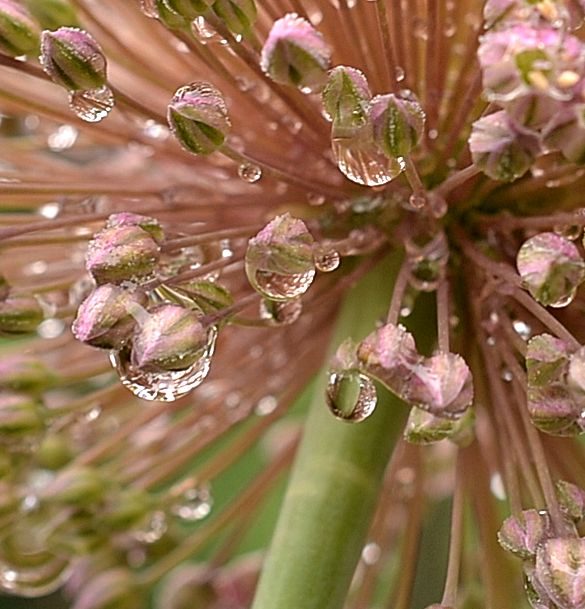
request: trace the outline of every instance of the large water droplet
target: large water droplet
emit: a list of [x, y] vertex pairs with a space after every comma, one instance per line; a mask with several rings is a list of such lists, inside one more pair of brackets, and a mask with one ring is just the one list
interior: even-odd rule
[[286, 274], [257, 270], [253, 273], [248, 273], [248, 277], [253, 277], [252, 283], [254, 288], [267, 298], [278, 301], [289, 300], [297, 298], [304, 294], [310, 286], [315, 276], [315, 270], [313, 269], [303, 273]]
[[364, 142], [350, 138], [333, 138], [332, 143], [333, 155], [339, 169], [347, 178], [356, 183], [371, 187], [386, 184], [399, 175], [406, 168], [403, 158], [396, 159], [386, 157], [376, 146], [373, 142]]
[[110, 352], [110, 362], [118, 374], [122, 384], [139, 398], [150, 401], [175, 401], [200, 385], [209, 373], [213, 353], [217, 336], [217, 328], [213, 326], [209, 328], [207, 343], [198, 360], [191, 366], [183, 370], [148, 372], [141, 371], [131, 364], [129, 351], [114, 352]]
[[213, 506], [213, 499], [210, 486], [206, 484], [202, 484], [196, 487], [186, 490], [179, 499], [177, 503], [172, 506], [171, 510], [173, 514], [186, 521], [192, 522], [201, 520], [210, 514]]
[[349, 422], [359, 422], [364, 420], [372, 414], [377, 402], [376, 389], [371, 379], [357, 370], [348, 370], [344, 371], [331, 373], [326, 392], [327, 404], [334, 415], [339, 419]]
[[250, 183], [254, 183], [260, 180], [262, 176], [262, 169], [258, 165], [248, 162], [243, 162], [238, 168], [238, 176], [244, 181]]
[[112, 90], [107, 86], [103, 86], [95, 89], [75, 91], [70, 92], [69, 103], [70, 108], [78, 117], [87, 122], [98, 122], [106, 118], [114, 106], [114, 98]]

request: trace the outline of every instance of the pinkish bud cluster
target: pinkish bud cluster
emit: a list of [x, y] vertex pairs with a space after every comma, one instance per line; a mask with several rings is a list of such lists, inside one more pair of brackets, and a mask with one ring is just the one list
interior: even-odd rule
[[484, 15], [489, 30], [481, 39], [478, 55], [483, 77], [484, 94], [491, 103], [500, 108], [496, 113], [483, 117], [474, 123], [469, 143], [474, 163], [492, 179], [510, 181], [524, 175], [538, 155], [558, 149], [568, 161], [581, 164], [585, 161], [585, 124], [582, 117], [585, 67], [585, 45], [579, 38], [567, 32], [567, 28], [576, 25], [582, 18], [583, 7], [580, 3], [555, 0], [490, 0], [485, 4]]

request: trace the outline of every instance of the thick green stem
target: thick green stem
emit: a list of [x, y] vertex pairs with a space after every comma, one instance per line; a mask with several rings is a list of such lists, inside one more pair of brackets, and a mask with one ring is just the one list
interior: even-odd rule
[[[321, 377], [309, 412], [304, 434], [271, 546], [252, 609], [339, 609], [343, 606], [356, 565], [359, 559], [381, 486], [383, 474], [396, 440], [402, 429], [407, 409], [399, 399], [383, 391], [379, 391], [378, 405], [373, 415], [364, 423], [350, 424], [334, 419], [325, 406], [324, 387], [326, 374]], [[384, 317], [400, 261], [395, 255], [391, 260], [377, 266], [348, 295], [342, 307], [332, 345], [334, 349], [347, 335], [359, 339], [374, 329], [376, 320]]]

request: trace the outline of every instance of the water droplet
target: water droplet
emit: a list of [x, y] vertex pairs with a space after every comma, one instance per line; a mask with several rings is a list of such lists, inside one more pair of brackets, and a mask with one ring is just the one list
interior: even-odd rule
[[334, 271], [339, 267], [341, 259], [339, 252], [338, 252], [332, 248], [325, 246], [316, 246], [313, 255], [315, 265], [317, 269], [322, 272], [330, 272]]
[[269, 299], [280, 301], [295, 299], [304, 294], [310, 286], [315, 276], [315, 269], [303, 273], [289, 274], [281, 274], [272, 272], [257, 270], [253, 273], [248, 273], [248, 276], [255, 278], [252, 282], [254, 288]]
[[166, 532], [168, 527], [166, 515], [163, 511], [157, 510], [148, 515], [142, 525], [132, 531], [132, 533], [134, 538], [141, 543], [151, 544], [161, 539]]
[[380, 559], [381, 555], [381, 548], [377, 543], [371, 542], [364, 546], [362, 553], [362, 561], [367, 565], [372, 565], [376, 563]]
[[56, 130], [50, 133], [47, 139], [47, 144], [52, 151], [58, 152], [72, 147], [77, 140], [78, 135], [78, 131], [73, 125], [60, 125]]
[[321, 205], [326, 202], [326, 198], [324, 195], [317, 193], [309, 193], [307, 196], [307, 200], [309, 204], [313, 206], [317, 206]]
[[582, 226], [578, 225], [558, 225], [553, 228], [554, 232], [572, 241], [574, 241], [580, 238], [582, 231]]
[[203, 16], [197, 16], [190, 26], [195, 37], [201, 44], [220, 43], [225, 40], [221, 37]]
[[104, 119], [114, 107], [114, 98], [113, 93], [110, 88], [105, 85], [95, 89], [75, 91], [70, 92], [69, 103], [70, 108], [78, 117], [87, 122], [98, 122]]
[[386, 157], [376, 146], [373, 142], [364, 142], [354, 138], [333, 138], [332, 143], [333, 155], [339, 169], [347, 178], [356, 183], [370, 187], [383, 185], [395, 178], [404, 170], [405, 164], [402, 158], [396, 159]]
[[511, 370], [506, 368], [507, 369], [502, 370], [501, 375], [502, 380], [506, 382], [511, 382], [513, 379], [513, 374]]
[[457, 30], [457, 25], [455, 21], [451, 18], [449, 16], [445, 21], [443, 31], [445, 37], [450, 38], [454, 36]]
[[56, 218], [60, 214], [61, 210], [61, 204], [57, 202], [50, 202], [52, 203], [47, 203], [43, 205], [39, 208], [39, 214], [45, 218], [52, 219]]
[[256, 405], [255, 409], [255, 413], [259, 416], [266, 416], [270, 414], [275, 411], [278, 405], [278, 399], [273, 395], [266, 395], [260, 399]]
[[428, 26], [426, 20], [419, 18], [415, 18], [413, 24], [413, 32], [415, 37], [421, 40], [428, 40]]
[[527, 323], [521, 320], [514, 320], [512, 325], [514, 329], [519, 336], [525, 340], [527, 340], [531, 337], [532, 333], [532, 329]]
[[155, 19], [159, 17], [158, 10], [156, 7], [156, 0], [141, 0], [140, 4], [142, 11], [147, 17]]
[[327, 404], [334, 415], [339, 419], [350, 422], [361, 422], [371, 415], [375, 408], [377, 401], [376, 389], [371, 379], [357, 370], [348, 370], [339, 372], [334, 372], [330, 374], [328, 386], [326, 392]]
[[424, 208], [427, 202], [427, 198], [425, 194], [413, 193], [409, 198], [409, 204], [411, 208], [418, 211]]
[[261, 319], [271, 322], [271, 325], [289, 325], [295, 322], [300, 316], [302, 312], [302, 304], [301, 299], [297, 298], [281, 302], [267, 299], [263, 299], [260, 304], [260, 309], [259, 314]]
[[175, 401], [200, 385], [209, 373], [217, 335], [217, 328], [213, 326], [208, 329], [208, 338], [207, 343], [198, 360], [191, 366], [183, 370], [151, 372], [144, 372], [132, 366], [129, 352], [125, 351], [118, 352], [114, 351], [110, 352], [110, 362], [118, 374], [122, 384], [139, 398], [150, 401]]
[[257, 165], [249, 162], [245, 162], [240, 164], [238, 168], [238, 176], [246, 182], [250, 183], [254, 183], [260, 180], [262, 176], [262, 169]]
[[405, 78], [405, 72], [404, 68], [400, 66], [396, 66], [395, 71], [395, 78], [397, 82], [402, 82]]
[[211, 487], [207, 484], [201, 484], [194, 488], [189, 489], [184, 492], [177, 503], [172, 506], [171, 510], [173, 514], [186, 521], [193, 522], [201, 520], [208, 516], [211, 512], [213, 504], [213, 498], [211, 494]]

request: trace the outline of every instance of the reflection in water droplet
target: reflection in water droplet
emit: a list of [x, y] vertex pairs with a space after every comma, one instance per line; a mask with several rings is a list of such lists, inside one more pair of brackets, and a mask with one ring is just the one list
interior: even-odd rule
[[317, 193], [309, 193], [307, 196], [307, 200], [310, 205], [317, 206], [322, 205], [326, 200], [325, 196], [321, 194]]
[[168, 529], [166, 514], [158, 509], [147, 516], [138, 528], [134, 529], [132, 533], [134, 538], [141, 543], [151, 544], [156, 542], [161, 539]]
[[271, 325], [279, 326], [284, 325], [289, 325], [295, 322], [300, 316], [302, 312], [302, 303], [300, 299], [295, 299], [284, 301], [276, 301], [268, 299], [263, 299], [260, 303], [260, 307], [259, 314], [261, 319], [269, 321]]
[[260, 180], [262, 176], [262, 169], [257, 165], [249, 162], [245, 162], [240, 164], [238, 168], [238, 176], [246, 182], [250, 183], [254, 183]]
[[151, 401], [175, 401], [200, 385], [209, 373], [213, 353], [217, 336], [217, 328], [213, 326], [208, 329], [208, 338], [207, 343], [198, 360], [191, 366], [183, 370], [151, 372], [144, 372], [131, 365], [129, 351], [114, 352], [110, 352], [110, 362], [118, 374], [122, 384], [139, 398]]
[[317, 269], [322, 272], [332, 272], [338, 268], [341, 260], [339, 252], [331, 248], [324, 246], [321, 247], [317, 246], [314, 252], [314, 262]]
[[367, 186], [379, 186], [389, 182], [400, 174], [406, 168], [403, 158], [396, 159], [386, 157], [373, 142], [363, 141], [351, 138], [333, 138], [332, 143], [332, 149], [334, 158], [340, 170], [347, 178], [356, 183]]
[[331, 372], [326, 393], [327, 403], [333, 414], [339, 419], [349, 422], [359, 422], [364, 420], [372, 414], [377, 402], [376, 389], [371, 379], [357, 370], [349, 370], [340, 372]]
[[580, 238], [582, 231], [582, 226], [578, 225], [558, 225], [553, 228], [554, 232], [572, 241], [574, 241]]
[[192, 522], [201, 520], [210, 514], [213, 506], [213, 500], [210, 486], [206, 484], [202, 484], [196, 487], [186, 490], [179, 499], [177, 503], [172, 506], [171, 510], [173, 514], [186, 521]]
[[314, 268], [303, 273], [289, 274], [284, 274], [252, 269], [247, 270], [248, 277], [252, 278], [251, 282], [254, 288], [264, 296], [269, 299], [279, 301], [295, 299], [304, 294], [310, 286], [315, 276]]
[[78, 117], [87, 122], [98, 122], [105, 118], [114, 107], [114, 98], [113, 93], [108, 86], [103, 86], [95, 89], [75, 91], [70, 92], [69, 103], [70, 108]]
[[140, 0], [141, 8], [142, 11], [147, 17], [156, 19], [159, 15], [158, 16], [158, 11], [156, 7], [156, 0]]

